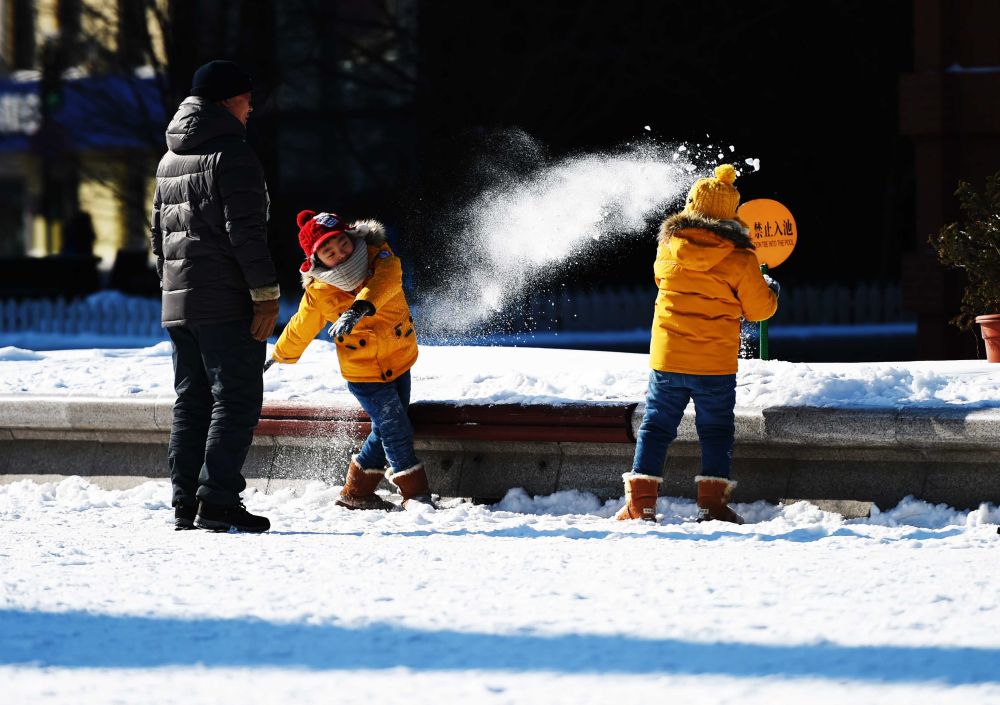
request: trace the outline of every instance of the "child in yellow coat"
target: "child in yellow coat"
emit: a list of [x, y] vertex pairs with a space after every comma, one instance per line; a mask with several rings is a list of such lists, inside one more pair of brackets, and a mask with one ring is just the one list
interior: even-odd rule
[[699, 179], [691, 188], [684, 211], [667, 218], [661, 226], [654, 276], [658, 289], [652, 328], [649, 383], [644, 417], [639, 429], [632, 471], [623, 475], [627, 502], [616, 518], [655, 520], [655, 507], [669, 444], [676, 438], [678, 426], [689, 400], [694, 400], [698, 436], [702, 454], [702, 473], [696, 479], [700, 520], [713, 519], [743, 524], [743, 519], [728, 506], [728, 498], [735, 484], [730, 479], [735, 426], [734, 414], [741, 317], [751, 322], [770, 318], [776, 310], [778, 284], [761, 274], [746, 224], [736, 216], [740, 195], [735, 187], [736, 169], [727, 163], [716, 168], [714, 178]]
[[295, 363], [325, 324], [331, 323], [330, 334], [336, 344], [341, 373], [348, 382], [348, 388], [371, 418], [372, 430], [358, 454], [350, 460], [345, 485], [336, 504], [352, 509], [390, 509], [394, 507], [374, 493], [389, 465], [388, 476], [400, 491], [405, 509], [421, 505], [433, 506], [425, 470], [414, 454], [413, 430], [407, 415], [411, 384], [410, 369], [419, 355], [413, 323], [403, 290], [401, 264], [386, 242], [384, 227], [376, 221], [361, 221], [349, 225], [334, 213], [307, 211], [298, 214], [299, 240], [307, 260], [300, 266], [304, 291], [298, 311], [282, 332], [274, 348], [273, 362]]

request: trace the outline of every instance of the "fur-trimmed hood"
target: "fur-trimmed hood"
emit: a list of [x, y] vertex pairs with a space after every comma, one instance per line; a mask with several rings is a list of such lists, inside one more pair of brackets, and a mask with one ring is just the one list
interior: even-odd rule
[[[381, 247], [386, 241], [386, 233], [384, 225], [378, 221], [373, 219], [354, 221], [346, 231], [347, 235], [353, 239], [356, 247], [362, 246]], [[318, 278], [322, 279], [320, 275], [324, 272], [331, 271], [320, 264], [314, 254], [309, 260], [309, 268], [301, 270], [301, 281], [304, 289], [313, 281]]]
[[660, 235], [661, 241], [660, 248], [682, 267], [695, 271], [708, 271], [716, 266], [737, 249], [748, 250], [754, 249], [748, 235], [748, 230], [742, 222], [735, 220], [718, 220], [696, 213], [682, 212], [668, 218], [661, 227]]
[[755, 249], [754, 245], [749, 236], [749, 227], [740, 220], [719, 220], [696, 213], [682, 212], [669, 217], [662, 223], [659, 233], [659, 240], [666, 244], [672, 236], [677, 235], [684, 229], [693, 228], [706, 230], [730, 242], [738, 249]]

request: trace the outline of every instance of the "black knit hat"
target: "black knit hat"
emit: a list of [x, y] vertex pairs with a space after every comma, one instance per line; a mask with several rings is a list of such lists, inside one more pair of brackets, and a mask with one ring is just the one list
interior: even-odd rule
[[195, 72], [192, 79], [191, 95], [201, 97], [213, 101], [219, 101], [249, 92], [253, 89], [251, 76], [232, 61], [224, 60], [213, 60], [199, 67]]

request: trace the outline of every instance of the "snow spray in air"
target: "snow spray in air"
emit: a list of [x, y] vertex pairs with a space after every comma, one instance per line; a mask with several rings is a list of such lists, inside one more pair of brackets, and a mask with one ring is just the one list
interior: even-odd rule
[[542, 150], [523, 132], [508, 133], [512, 148], [531, 158], [518, 160], [518, 167], [486, 165], [492, 185], [475, 196], [446, 223], [448, 248], [454, 256], [438, 277], [441, 283], [426, 293], [417, 307], [422, 329], [438, 335], [472, 336], [481, 329], [480, 323], [518, 299], [532, 282], [541, 280], [547, 270], [578, 256], [596, 240], [633, 236], [646, 231], [652, 217], [662, 217], [669, 205], [678, 206], [694, 180], [728, 157], [733, 148], [669, 145], [646, 141], [608, 153], [584, 154], [549, 162], [541, 156]]

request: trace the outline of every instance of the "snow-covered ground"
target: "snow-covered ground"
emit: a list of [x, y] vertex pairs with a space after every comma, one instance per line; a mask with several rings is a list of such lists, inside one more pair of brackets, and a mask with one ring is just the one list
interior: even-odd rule
[[[247, 506], [272, 518], [273, 531], [261, 536], [172, 531], [167, 482], [108, 492], [73, 476], [56, 484], [20, 481], [0, 487], [0, 703], [105, 703], [408, 703], [595, 703], [630, 701], [734, 703], [1000, 703], [1000, 582], [996, 580], [999, 510], [990, 504], [968, 513], [907, 499], [892, 511], [850, 522], [804, 503], [783, 507], [759, 503], [737, 507], [752, 523], [742, 526], [692, 522], [696, 510], [690, 501], [661, 497], [656, 526], [610, 519], [620, 504], [573, 492], [533, 498], [516, 489], [495, 507], [448, 501], [438, 512], [348, 512], [332, 504], [338, 489], [317, 483], [297, 492], [247, 493]], [[556, 350], [424, 347], [414, 373], [414, 398], [490, 402], [642, 400], [647, 374], [646, 355]], [[999, 366], [976, 361], [829, 364], [741, 361], [737, 402], [743, 407], [785, 405], [1000, 408]], [[0, 395], [171, 396], [170, 348], [166, 344], [143, 350], [34, 351], [0, 347]], [[265, 377], [269, 400], [349, 401], [332, 346], [316, 340], [298, 366], [276, 366]]]
[[72, 477], [57, 484], [20, 482], [0, 487], [0, 679], [4, 703], [366, 703], [601, 703], [629, 701], [734, 703], [1000, 703], [1000, 587], [996, 575], [998, 510], [986, 507], [968, 514], [912, 501], [867, 520], [847, 521], [804, 503], [779, 508], [760, 503], [738, 507], [756, 523], [739, 526], [694, 522], [691, 502], [661, 498], [659, 526], [609, 519], [617, 505], [574, 492], [534, 499], [514, 490], [496, 507], [453, 504], [435, 512], [349, 512], [333, 505], [336, 489], [317, 484], [300, 493], [249, 494], [248, 507], [271, 516], [274, 530], [260, 536], [171, 530], [168, 485], [159, 481], [126, 491], [105, 491]]
[[[422, 346], [419, 359], [412, 371], [414, 400], [459, 400], [469, 403], [572, 403], [578, 401], [643, 400], [648, 376], [648, 355], [557, 349]], [[980, 360], [859, 363], [791, 363], [778, 360], [741, 360], [737, 394], [738, 407], [763, 407], [781, 405], [921, 407], [960, 406], [970, 408], [1000, 407], [1000, 366]], [[169, 342], [143, 349], [94, 349], [39, 352], [12, 347], [0, 347], [0, 394], [67, 395], [113, 397], [174, 395]], [[339, 371], [334, 345], [319, 338], [311, 344], [298, 364], [273, 366], [265, 377], [265, 399], [325, 402], [351, 400]]]

